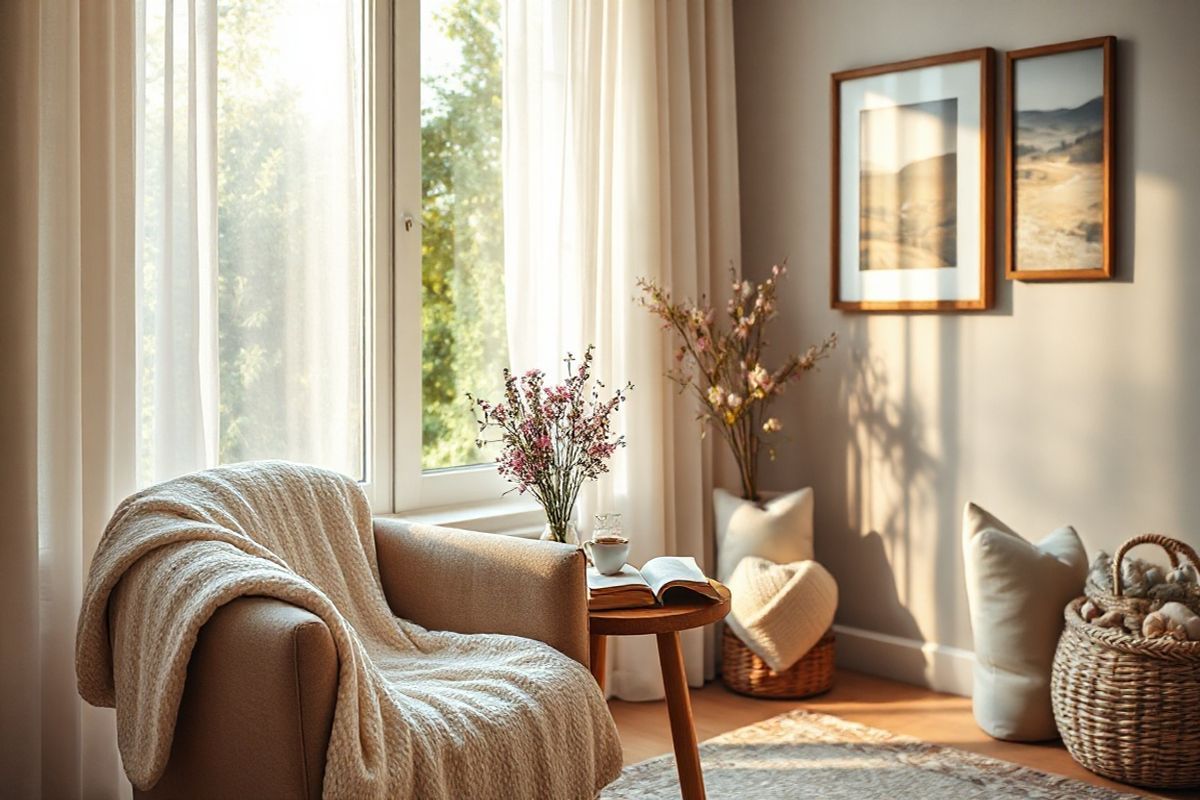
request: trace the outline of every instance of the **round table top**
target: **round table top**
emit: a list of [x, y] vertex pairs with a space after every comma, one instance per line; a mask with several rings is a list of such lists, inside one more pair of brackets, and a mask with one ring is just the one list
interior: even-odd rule
[[703, 626], [724, 618], [730, 610], [731, 596], [729, 589], [713, 579], [712, 584], [722, 599], [718, 601], [698, 598], [675, 602], [663, 606], [589, 611], [589, 630], [591, 634], [612, 636], [669, 633]]

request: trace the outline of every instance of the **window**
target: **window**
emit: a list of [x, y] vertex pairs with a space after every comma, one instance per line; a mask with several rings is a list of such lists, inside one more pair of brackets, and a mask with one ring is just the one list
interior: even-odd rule
[[500, 173], [501, 95], [501, 0], [426, 0], [396, 4], [393, 41], [394, 187], [394, 375], [392, 404], [395, 410], [393, 495], [395, 508], [412, 509], [497, 498], [510, 487], [498, 477], [490, 455], [474, 447], [477, 431], [465, 393], [493, 394], [499, 390], [501, 369], [507, 364], [503, 279], [502, 186]]
[[143, 484], [219, 463], [267, 457], [310, 462], [360, 478], [378, 511], [434, 506], [498, 496], [504, 489], [487, 452], [475, 447], [476, 425], [464, 393], [495, 394], [506, 362], [501, 169], [501, 0], [213, 0], [141, 0], [139, 7], [139, 351], [141, 430], [139, 449]]
[[361, 6], [353, 2], [298, 0], [202, 0], [196, 4], [147, 2], [144, 15], [142, 147], [143, 156], [141, 295], [144, 442], [143, 477], [160, 477], [200, 466], [262, 458], [308, 461], [366, 480], [368, 386], [364, 184], [364, 32]]
[[501, 370], [508, 363], [503, 296], [504, 264], [501, 169], [501, 71], [500, 0], [425, 0], [421, 6], [421, 173], [422, 195], [422, 468], [433, 469], [477, 464], [493, 458], [475, 447], [477, 428], [464, 394], [495, 395], [502, 387]]
[[356, 3], [278, 0], [225, 3], [218, 13], [217, 151], [219, 404], [220, 460], [226, 462], [271, 457], [313, 462], [365, 479], [366, 423], [364, 208], [362, 17]]

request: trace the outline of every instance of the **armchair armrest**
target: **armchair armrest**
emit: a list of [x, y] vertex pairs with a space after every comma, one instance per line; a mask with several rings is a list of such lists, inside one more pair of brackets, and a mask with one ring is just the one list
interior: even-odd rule
[[331, 632], [320, 618], [307, 611], [270, 597], [241, 597], [218, 609], [201, 629], [190, 660], [168, 764], [162, 778], [148, 792], [134, 791], [137, 798], [242, 797], [275, 797], [320, 798], [327, 750], [335, 707], [339, 661]]
[[543, 641], [586, 666], [588, 662], [588, 628], [585, 560], [581, 551], [569, 545], [525, 540], [507, 536], [414, 525], [400, 520], [377, 518], [373, 524], [383, 590], [393, 613], [429, 629], [468, 633], [495, 633], [515, 635]]

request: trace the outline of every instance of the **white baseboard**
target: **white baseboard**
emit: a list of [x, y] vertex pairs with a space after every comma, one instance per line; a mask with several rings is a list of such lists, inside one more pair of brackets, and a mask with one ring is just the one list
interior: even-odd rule
[[849, 669], [960, 696], [972, 696], [974, 653], [954, 647], [895, 636], [848, 626], [834, 625], [836, 636], [836, 661], [839, 666]]

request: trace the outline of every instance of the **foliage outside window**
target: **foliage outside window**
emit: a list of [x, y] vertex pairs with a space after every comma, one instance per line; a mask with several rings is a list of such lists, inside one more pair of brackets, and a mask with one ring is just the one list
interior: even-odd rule
[[476, 464], [492, 460], [494, 454], [476, 447], [476, 422], [464, 394], [494, 395], [501, 387], [498, 377], [508, 362], [503, 288], [504, 268], [501, 162], [502, 98], [500, 0], [443, 0], [424, 4], [422, 16], [421, 148], [422, 156], [422, 332], [422, 467], [430, 469]]

